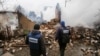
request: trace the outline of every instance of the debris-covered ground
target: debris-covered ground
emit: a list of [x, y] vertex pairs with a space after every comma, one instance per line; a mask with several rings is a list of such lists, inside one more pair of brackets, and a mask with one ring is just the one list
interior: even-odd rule
[[[99, 51], [100, 47], [100, 29], [92, 29], [81, 27], [70, 27], [71, 34], [70, 39], [71, 37], [70, 44], [69, 42], [66, 48], [65, 55], [66, 56], [100, 56], [99, 52], [100, 50]], [[14, 35], [10, 40], [11, 41], [0, 41], [0, 47], [1, 47], [0, 51], [0, 55], [4, 54], [2, 55], [5, 56], [3, 55], [8, 56], [9, 53], [9, 55], [20, 56], [30, 56], [29, 49], [27, 45], [25, 43], [26, 36], [25, 34], [21, 34], [23, 33], [21, 29], [19, 32], [18, 30], [18, 34], [16, 31], [15, 37]], [[41, 30], [40, 30], [42, 33], [44, 37], [46, 48], [47, 52], [47, 56], [59, 56], [59, 47], [57, 43], [57, 41], [55, 41], [55, 40], [56, 27], [60, 27], [58, 26], [60, 25], [56, 26], [55, 28], [55, 24], [53, 21], [52, 24], [50, 23], [45, 24], [41, 25]], [[6, 37], [8, 36], [3, 36]]]
[[[67, 45], [65, 53], [65, 56], [84, 56], [82, 55], [87, 56], [95, 56], [97, 52], [98, 54], [99, 50], [99, 41], [100, 35], [99, 31], [96, 31], [96, 33], [93, 29], [85, 29], [87, 28], [83, 29], [82, 28], [80, 29], [81, 28], [77, 29], [78, 28], [73, 29], [75, 30], [73, 31], [72, 32], [73, 28], [71, 28], [72, 34], [71, 38], [71, 42]], [[27, 45], [25, 45], [25, 38], [22, 37], [21, 39], [21, 37], [16, 39], [11, 39], [11, 41], [10, 42], [6, 42], [1, 45], [4, 45], [4, 51], [3, 49], [4, 52], [8, 51], [9, 52], [15, 56], [29, 56], [29, 49]], [[59, 56], [59, 47], [56, 41], [55, 40], [55, 30], [54, 29], [50, 29], [50, 31], [48, 28], [44, 28], [47, 30], [42, 30], [40, 31], [44, 34], [44, 38], [47, 49], [47, 56]], [[95, 34], [93, 33], [95, 32]], [[81, 30], [81, 31], [79, 31], [80, 30]], [[82, 31], [84, 31], [82, 32], [81, 32]]]

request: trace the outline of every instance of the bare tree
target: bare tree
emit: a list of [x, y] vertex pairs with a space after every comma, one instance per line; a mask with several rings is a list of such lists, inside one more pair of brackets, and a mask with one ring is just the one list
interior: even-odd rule
[[4, 7], [6, 2], [9, 0], [0, 0], [0, 6], [1, 6], [3, 10], [8, 9]]
[[68, 1], [72, 1], [70, 0], [65, 0], [65, 6], [66, 8], [66, 4]]
[[4, 0], [0, 0], [0, 4], [2, 7], [4, 9], [3, 3], [4, 5]]

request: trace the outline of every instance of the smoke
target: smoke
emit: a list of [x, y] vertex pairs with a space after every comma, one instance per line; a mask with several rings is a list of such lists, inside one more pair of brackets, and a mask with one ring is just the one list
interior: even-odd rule
[[[43, 14], [43, 19], [47, 20], [48, 21], [49, 21], [56, 16], [54, 15], [55, 11], [54, 13], [55, 10], [54, 8], [56, 5], [56, 3], [59, 3], [61, 8], [61, 19], [66, 22], [66, 25], [73, 26], [81, 26], [93, 28], [94, 27], [94, 23], [98, 21], [99, 20], [100, 20], [99, 14], [98, 16], [94, 16], [97, 15], [99, 12], [98, 8], [99, 9], [100, 8], [99, 4], [100, 6], [100, 0], [67, 0], [66, 7], [65, 6], [65, 0], [41, 0], [43, 1], [39, 0], [33, 0], [35, 1], [31, 0], [26, 1], [24, 0], [17, 0], [18, 2], [18, 4], [22, 5], [23, 8], [28, 11], [41, 12], [42, 10]], [[45, 8], [47, 10], [43, 11], [44, 7], [46, 6], [52, 6], [52, 8]]]
[[[43, 19], [47, 21], [49, 21], [54, 18], [55, 18], [55, 8], [48, 8], [47, 10], [43, 12], [44, 16], [43, 14]], [[48, 14], [49, 14], [49, 15], [48, 16]]]
[[97, 16], [100, 16], [100, 15], [96, 16], [95, 15], [99, 13], [99, 10], [98, 10], [100, 7], [99, 8], [100, 2], [99, 0], [73, 0], [69, 2], [65, 5], [67, 6], [65, 8], [63, 3], [63, 5], [61, 5], [61, 10], [62, 8], [61, 13], [62, 11], [61, 19], [66, 22], [66, 25], [73, 26], [73, 27], [78, 26], [82, 26], [90, 28], [94, 28], [94, 23], [98, 21], [99, 19], [100, 21], [100, 18]]
[[[65, 21], [66, 23], [66, 25], [73, 26], [73, 27], [77, 26], [81, 26], [93, 28], [94, 27], [94, 23], [98, 21], [99, 20], [100, 20], [99, 16], [98, 18], [99, 15], [95, 17], [95, 14], [96, 16], [99, 12], [98, 9], [100, 8], [99, 4], [100, 6], [100, 0], [67, 0], [66, 7], [65, 6], [65, 0], [45, 0], [39, 1], [41, 0], [34, 1], [34, 4], [32, 1], [34, 0], [26, 1], [29, 3], [26, 4], [24, 0], [23, 1], [22, 3], [22, 0], [19, 2], [19, 3], [25, 7], [23, 8], [27, 8], [27, 10], [35, 11], [36, 12], [41, 11], [43, 12], [43, 19], [47, 21], [49, 21], [55, 17], [55, 11], [54, 7], [55, 7], [57, 3], [59, 3], [61, 8], [61, 20]], [[52, 8], [45, 8], [45, 6], [52, 6]], [[41, 10], [45, 9], [47, 10], [43, 11]], [[32, 9], [31, 5], [34, 6]]]

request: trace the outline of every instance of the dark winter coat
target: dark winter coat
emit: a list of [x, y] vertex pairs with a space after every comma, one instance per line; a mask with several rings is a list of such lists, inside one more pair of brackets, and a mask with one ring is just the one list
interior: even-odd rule
[[[63, 21], [59, 24], [62, 26], [58, 28], [56, 32], [56, 38], [54, 39], [58, 40], [59, 43], [62, 44], [62, 29], [66, 29], [69, 30], [69, 34], [68, 32], [69, 37], [70, 38], [70, 30], [65, 27], [65, 22]], [[69, 38], [69, 41], [68, 42], [71, 40]]]
[[40, 56], [42, 54], [45, 56], [46, 56], [46, 50], [43, 38], [41, 32], [37, 30], [32, 30], [34, 31], [30, 32], [26, 38], [26, 44], [28, 44], [30, 48], [30, 50], [31, 56]]

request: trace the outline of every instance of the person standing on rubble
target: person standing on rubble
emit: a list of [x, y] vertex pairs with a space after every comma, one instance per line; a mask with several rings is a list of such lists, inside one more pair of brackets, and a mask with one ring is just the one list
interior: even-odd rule
[[39, 24], [35, 24], [34, 26], [34, 30], [28, 34], [28, 36], [26, 38], [26, 44], [29, 44], [30, 50], [30, 55], [33, 56], [42, 56], [40, 55], [46, 56], [46, 50], [43, 38], [41, 32], [39, 31], [40, 27], [40, 25]]
[[60, 27], [58, 29], [57, 27], [56, 38], [55, 40], [57, 40], [59, 45], [60, 52], [60, 56], [64, 56], [64, 54], [67, 43], [69, 43], [70, 39], [69, 34], [70, 36], [70, 32], [69, 28], [65, 27], [65, 22], [63, 21], [60, 22]]

